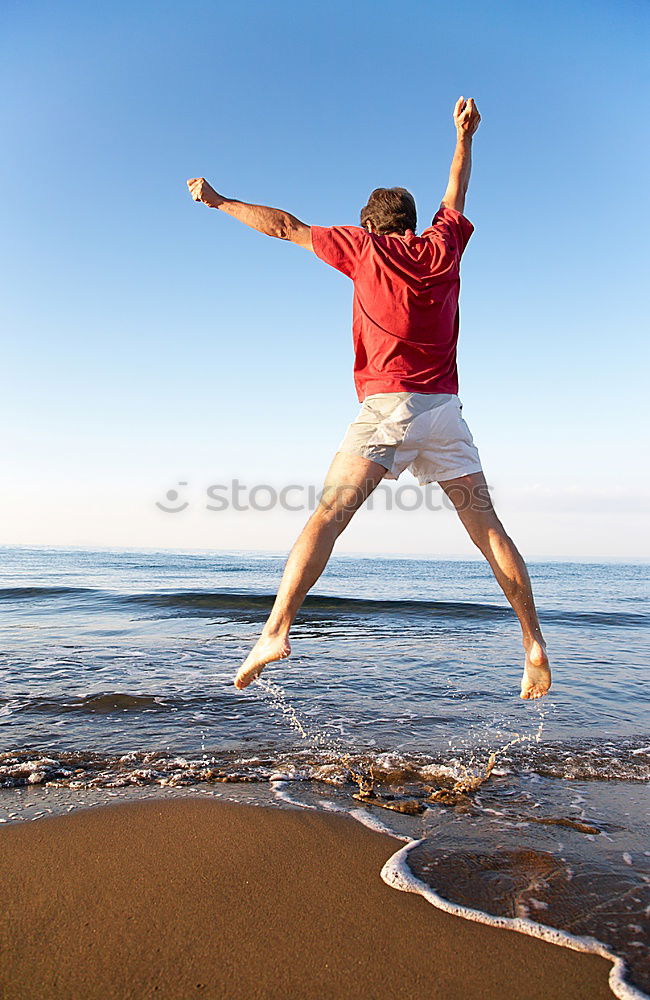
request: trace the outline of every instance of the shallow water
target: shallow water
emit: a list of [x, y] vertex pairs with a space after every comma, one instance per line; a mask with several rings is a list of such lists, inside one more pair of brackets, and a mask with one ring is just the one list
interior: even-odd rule
[[483, 563], [336, 557], [306, 602], [294, 628], [292, 661], [276, 664], [242, 695], [231, 680], [268, 612], [283, 560], [258, 553], [194, 554], [3, 549], [0, 592], [3, 617], [0, 632], [0, 820], [12, 821], [135, 794], [179, 794], [189, 791], [267, 801], [270, 795], [308, 807], [341, 809], [417, 842], [403, 860], [414, 880], [441, 901], [493, 917], [567, 932], [581, 941], [594, 937], [627, 963], [619, 993], [634, 984], [650, 994], [650, 970], [647, 963], [650, 863], [647, 784], [650, 771], [647, 677], [647, 565], [533, 564], [530, 568], [555, 670], [553, 693], [541, 702], [524, 703], [517, 697], [522, 657], [517, 623]]

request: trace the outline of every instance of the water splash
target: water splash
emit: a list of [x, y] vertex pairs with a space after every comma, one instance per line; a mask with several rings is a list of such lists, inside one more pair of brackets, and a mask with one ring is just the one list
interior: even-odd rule
[[499, 759], [517, 744], [528, 742], [540, 743], [545, 719], [542, 715], [539, 725], [534, 733], [517, 733], [502, 746], [490, 752], [487, 762], [472, 755], [469, 761], [465, 763], [455, 758], [447, 769], [439, 767], [436, 774], [438, 787], [425, 786], [425, 795], [419, 794], [410, 797], [383, 793], [377, 789], [378, 782], [373, 763], [366, 770], [358, 759], [350, 768], [350, 777], [358, 786], [358, 791], [352, 796], [367, 805], [372, 805], [412, 815], [423, 813], [430, 803], [468, 808], [471, 803], [471, 796], [489, 780]]
[[454, 804], [453, 800], [454, 796], [462, 799], [475, 792], [488, 781], [499, 759], [505, 755], [512, 747], [525, 742], [540, 743], [544, 726], [544, 715], [542, 714], [537, 730], [533, 733], [516, 733], [507, 743], [490, 753], [487, 762], [479, 760], [472, 755], [468, 763], [464, 765], [461, 761], [454, 762], [461, 772], [452, 789], [442, 789], [431, 793], [430, 800], [441, 802], [445, 804]]
[[[353, 798], [363, 803], [410, 815], [422, 814], [431, 802], [440, 805], [468, 806], [474, 793], [489, 780], [499, 759], [517, 744], [528, 742], [540, 743], [543, 731], [545, 714], [541, 711], [538, 728], [532, 733], [515, 733], [505, 744], [490, 752], [487, 761], [480, 759], [473, 754], [466, 764], [454, 758], [449, 769], [439, 768], [436, 775], [438, 787], [427, 786], [410, 796], [380, 789], [380, 784], [386, 784], [386, 772], [379, 778], [376, 771], [377, 761], [346, 751], [340, 741], [308, 725], [299, 714], [280, 684], [260, 675], [255, 682], [272, 708], [280, 713], [292, 729], [316, 751], [324, 751], [335, 759], [320, 768], [320, 772], [312, 775], [318, 780], [328, 781], [328, 770], [336, 770], [336, 783], [340, 783], [342, 773], [348, 781], [358, 786]], [[442, 777], [444, 784], [440, 787]]]
[[256, 686], [262, 689], [263, 695], [273, 709], [279, 711], [291, 728], [296, 732], [315, 749], [328, 751], [334, 754], [342, 753], [341, 742], [311, 727], [304, 721], [288, 698], [281, 685], [263, 676], [258, 676], [254, 682]]

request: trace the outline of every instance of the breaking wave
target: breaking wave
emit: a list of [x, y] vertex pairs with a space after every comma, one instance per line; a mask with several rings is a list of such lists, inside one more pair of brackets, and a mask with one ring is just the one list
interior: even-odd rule
[[[226, 612], [233, 617], [268, 613], [274, 601], [274, 595], [233, 591], [185, 591], [124, 594], [88, 588], [58, 587], [16, 587], [0, 589], [0, 599], [9, 601], [66, 598], [112, 601], [122, 604], [142, 605], [179, 613], [196, 614]], [[366, 618], [371, 615], [383, 616], [432, 617], [464, 620], [501, 621], [514, 620], [514, 614], [509, 607], [473, 602], [412, 600], [386, 600], [316, 595], [307, 595], [300, 613], [302, 617], [313, 615], [340, 618], [345, 615]], [[564, 611], [546, 609], [540, 616], [543, 621], [564, 625], [617, 627], [648, 627], [649, 615], [639, 612]]]

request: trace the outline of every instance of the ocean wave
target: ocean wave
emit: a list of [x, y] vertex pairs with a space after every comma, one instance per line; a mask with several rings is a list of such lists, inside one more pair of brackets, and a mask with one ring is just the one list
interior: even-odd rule
[[142, 711], [172, 711], [175, 707], [162, 698], [148, 695], [134, 695], [117, 692], [107, 692], [75, 697], [68, 696], [14, 699], [10, 702], [12, 714], [19, 712], [32, 712], [57, 715], [73, 712], [108, 714], [115, 712]]
[[[130, 593], [109, 592], [90, 588], [56, 587], [16, 587], [0, 589], [0, 600], [36, 600], [58, 598], [100, 599], [123, 604], [139, 605], [191, 614], [226, 612], [233, 617], [267, 614], [275, 600], [274, 595], [234, 591], [189, 591]], [[354, 598], [311, 594], [306, 597], [299, 614], [303, 617], [317, 616], [339, 618], [350, 616], [365, 618], [369, 616], [444, 618], [463, 620], [490, 620], [499, 621], [514, 620], [514, 613], [509, 607], [473, 602]], [[650, 619], [648, 615], [640, 612], [565, 611], [557, 609], [546, 609], [539, 614], [544, 622], [577, 626], [634, 627], [647, 627]]]
[[521, 843], [521, 830], [508, 844], [501, 829], [497, 841], [492, 830], [482, 834], [455, 826], [447, 830], [444, 823], [434, 837], [411, 841], [388, 860], [381, 871], [382, 880], [397, 890], [418, 893], [439, 909], [464, 918], [497, 927], [509, 928], [575, 950], [599, 954], [614, 962], [609, 981], [613, 994], [621, 1000], [646, 1000], [650, 992], [650, 965], [647, 948], [648, 914], [650, 910], [650, 882], [647, 859], [639, 857], [637, 865], [627, 853], [598, 855], [588, 841], [572, 841], [570, 850], [564, 847], [561, 858], [556, 852]]
[[[350, 790], [363, 801], [382, 806], [386, 798], [453, 804], [452, 798], [464, 798], [478, 790], [493, 775], [525, 772], [563, 780], [647, 782], [650, 778], [650, 748], [638, 740], [619, 745], [603, 744], [563, 747], [516, 746], [511, 749], [432, 757], [385, 752], [348, 753], [323, 749], [284, 752], [273, 748], [248, 748], [246, 757], [235, 751], [203, 754], [199, 758], [160, 751], [140, 751], [122, 754], [104, 754], [92, 751], [68, 751], [22, 748], [0, 753], [0, 789], [36, 785], [79, 788], [122, 787], [130, 785], [192, 785], [204, 782], [270, 781], [277, 780], [315, 782]], [[125, 710], [108, 708], [112, 700], [103, 695], [98, 710]]]
[[[362, 618], [369, 615], [441, 617], [460, 619], [482, 619], [503, 620], [514, 619], [514, 612], [508, 607], [473, 602], [371, 599], [316, 595], [311, 594], [306, 597], [301, 609], [301, 614], [313, 612], [338, 617], [349, 613]], [[275, 596], [237, 592], [194, 592], [135, 594], [124, 597], [126, 601], [170, 608], [190, 608], [249, 612], [253, 610], [268, 611], [275, 600]], [[648, 615], [635, 612], [568, 612], [556, 610], [546, 610], [539, 615], [544, 620], [562, 624], [620, 626], [648, 625]]]
[[8, 717], [21, 713], [36, 713], [58, 717], [62, 714], [77, 713], [105, 714], [131, 712], [156, 712], [199, 711], [203, 709], [213, 710], [221, 704], [226, 704], [228, 700], [226, 696], [213, 693], [203, 696], [170, 696], [139, 694], [132, 694], [116, 691], [105, 691], [79, 696], [63, 695], [53, 696], [0, 698], [0, 716]]
[[14, 600], [43, 599], [70, 596], [84, 597], [103, 593], [95, 588], [56, 586], [26, 586], [24, 587], [10, 587], [0, 588], [0, 600]]

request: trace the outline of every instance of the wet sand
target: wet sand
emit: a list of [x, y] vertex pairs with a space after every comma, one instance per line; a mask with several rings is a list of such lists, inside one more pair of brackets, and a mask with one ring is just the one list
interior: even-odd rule
[[151, 801], [98, 808], [0, 828], [0, 995], [6, 1000], [89, 1000], [208, 997], [226, 1000], [387, 1000], [423, 997], [444, 1000], [610, 1000], [607, 959], [575, 952], [520, 934], [474, 923], [439, 911], [421, 897], [389, 888], [380, 879], [381, 866], [402, 845], [391, 837], [368, 830], [348, 817], [298, 810], [267, 808], [190, 798]]

